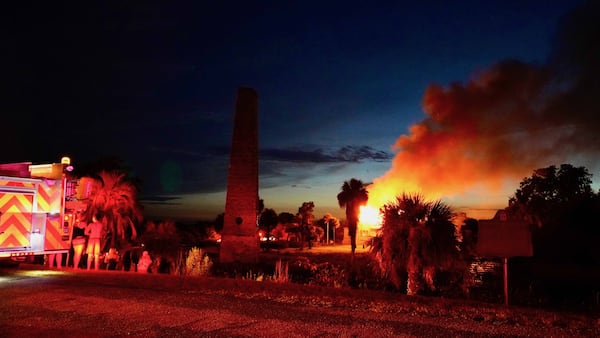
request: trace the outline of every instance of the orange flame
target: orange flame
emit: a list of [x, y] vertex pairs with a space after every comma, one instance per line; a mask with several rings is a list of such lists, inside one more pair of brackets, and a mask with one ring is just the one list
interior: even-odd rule
[[360, 207], [359, 225], [362, 228], [367, 228], [376, 229], [380, 227], [382, 219], [378, 209], [368, 205]]

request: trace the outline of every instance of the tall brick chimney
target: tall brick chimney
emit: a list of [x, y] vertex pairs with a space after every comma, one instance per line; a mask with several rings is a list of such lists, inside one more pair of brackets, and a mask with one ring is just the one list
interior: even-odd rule
[[220, 252], [220, 262], [228, 263], [237, 262], [258, 262], [259, 240], [257, 234], [258, 175], [258, 94], [253, 88], [239, 88], [237, 92], [228, 178], [224, 222]]

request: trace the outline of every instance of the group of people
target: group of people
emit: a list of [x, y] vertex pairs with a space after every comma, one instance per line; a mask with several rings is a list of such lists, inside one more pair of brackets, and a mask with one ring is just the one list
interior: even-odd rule
[[86, 264], [87, 270], [91, 269], [93, 262], [94, 264], [94, 269], [99, 271], [100, 265], [100, 253], [102, 249], [101, 241], [103, 237], [104, 225], [102, 222], [103, 217], [102, 213], [97, 213], [93, 215], [91, 223], [87, 223], [79, 219], [75, 220], [73, 231], [73, 239], [72, 241], [74, 254], [73, 259], [73, 265], [75, 269], [79, 268], [80, 263], [84, 247], [88, 256]]
[[[94, 262], [94, 267], [97, 271], [99, 268], [99, 260], [101, 249], [101, 240], [103, 235], [104, 227], [101, 213], [98, 213], [93, 216], [91, 224], [86, 223], [80, 220], [79, 214], [74, 224], [72, 244], [74, 253], [73, 260], [74, 268], [79, 268], [79, 266], [83, 252], [85, 246], [88, 257], [87, 262], [87, 269], [90, 270], [92, 262]], [[47, 257], [47, 263], [49, 267], [62, 268], [63, 253], [58, 253], [56, 254], [49, 254]]]
[[[73, 247], [73, 267], [79, 270], [81, 261], [85, 251], [87, 255], [86, 266], [87, 270], [91, 270], [93, 265], [93, 270], [99, 270], [101, 262], [100, 258], [105, 246], [104, 240], [107, 232], [103, 221], [104, 217], [101, 212], [96, 212], [92, 218], [92, 222], [87, 223], [82, 219], [83, 215], [79, 212], [74, 223], [72, 243]], [[148, 252], [144, 251], [143, 253], [135, 255], [135, 270], [139, 272], [148, 272], [151, 264], [152, 260]], [[111, 267], [115, 268], [116, 264], [121, 258], [115, 248], [111, 248], [108, 253], [104, 256], [107, 268]], [[49, 267], [62, 268], [62, 254], [52, 254], [47, 257]]]

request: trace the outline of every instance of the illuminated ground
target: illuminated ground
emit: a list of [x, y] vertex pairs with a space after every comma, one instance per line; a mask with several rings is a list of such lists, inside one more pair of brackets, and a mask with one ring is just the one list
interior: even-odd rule
[[2, 337], [113, 337], [122, 336], [145, 337], [187, 336], [226, 337], [319, 337], [541, 337], [598, 337], [600, 333], [597, 317], [574, 314], [436, 298], [414, 297], [393, 293], [339, 288], [314, 287], [289, 283], [262, 282], [240, 279], [201, 277], [191, 277], [111, 271], [76, 271], [69, 269], [58, 271], [44, 269], [39, 266], [25, 265], [20, 269], [0, 274], [0, 324]]

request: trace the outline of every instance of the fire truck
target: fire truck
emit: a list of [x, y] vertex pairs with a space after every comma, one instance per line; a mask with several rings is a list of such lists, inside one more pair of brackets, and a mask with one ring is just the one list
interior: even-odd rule
[[42, 257], [47, 254], [54, 254], [69, 253], [71, 246], [73, 224], [76, 211], [79, 206], [76, 198], [77, 180], [73, 179], [70, 174], [73, 168], [68, 157], [62, 157], [61, 163], [41, 164], [34, 164], [28, 162], [0, 164], [0, 262], [10, 262], [17, 265], [21, 262], [33, 262], [36, 257]]

